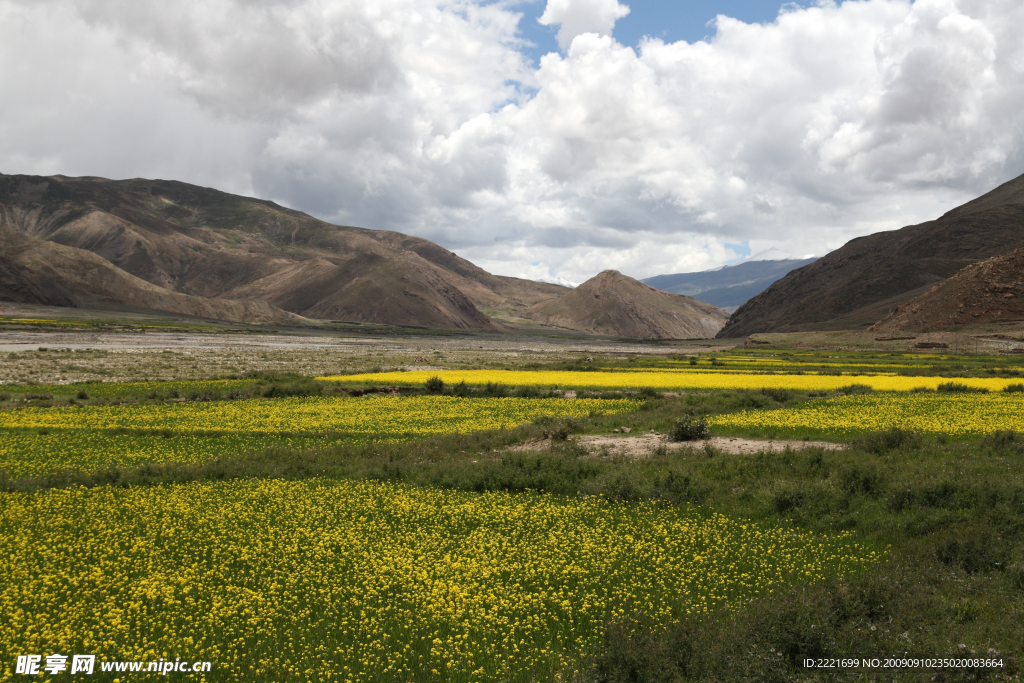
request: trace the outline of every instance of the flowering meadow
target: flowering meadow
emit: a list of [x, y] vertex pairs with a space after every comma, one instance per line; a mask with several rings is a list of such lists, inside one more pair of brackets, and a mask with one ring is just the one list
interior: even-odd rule
[[[0, 614], [0, 652], [86, 652], [138, 660], [185, 657], [215, 662], [207, 680], [449, 680], [453, 681], [550, 680], [598, 645], [607, 620], [638, 615], [653, 624], [722, 606], [736, 607], [783, 585], [855, 571], [877, 561], [879, 555], [847, 535], [825, 537], [736, 520], [705, 510], [533, 494], [481, 494], [412, 488], [369, 482], [253, 480], [149, 487], [54, 490], [6, 495], [0, 514]], [[0, 662], [1, 679], [11, 679], [10, 660]]]
[[[660, 390], [777, 389], [812, 391], [829, 391], [853, 384], [862, 384], [880, 391], [909, 391], [916, 388], [933, 388], [950, 380], [937, 376], [906, 376], [891, 374], [833, 374], [713, 371], [705, 368], [700, 371], [683, 369], [670, 370], [660, 368], [631, 371], [557, 371], [465, 370], [389, 372], [369, 374], [328, 376], [318, 379], [348, 383], [372, 383], [403, 386], [417, 386], [436, 376], [447, 384], [465, 383], [479, 386], [491, 383], [509, 386], [533, 386], [553, 388], [620, 389], [636, 389], [648, 387]], [[1019, 379], [987, 377], [969, 377], [958, 381], [970, 386], [999, 392], [1008, 384], [1020, 383]]]
[[133, 466], [148, 463], [200, 463], [225, 454], [256, 451], [271, 447], [316, 448], [334, 439], [391, 439], [514, 427], [542, 416], [571, 417], [635, 411], [639, 405], [635, 400], [487, 398], [462, 398], [446, 396], [368, 396], [364, 397], [302, 397], [278, 399], [22, 409], [0, 413], [0, 466], [11, 476], [36, 476], [58, 470], [90, 471], [110, 466]]
[[709, 419], [714, 430], [768, 430], [778, 434], [813, 434], [822, 438], [844, 438], [864, 433], [896, 428], [932, 434], [942, 434], [954, 437], [978, 436], [1001, 430], [1024, 430], [1024, 393], [999, 393], [995, 394], [922, 392], [906, 394], [888, 392], [836, 397], [809, 401], [795, 408], [776, 410], [758, 410], [719, 415]]

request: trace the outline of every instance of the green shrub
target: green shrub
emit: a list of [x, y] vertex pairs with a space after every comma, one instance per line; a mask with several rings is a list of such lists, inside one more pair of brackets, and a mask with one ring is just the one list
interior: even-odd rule
[[868, 434], [855, 441], [855, 445], [869, 452], [879, 455], [883, 455], [897, 449], [921, 446], [921, 435], [911, 430], [895, 427], [884, 431]]
[[792, 398], [792, 394], [788, 391], [784, 389], [772, 388], [766, 388], [761, 389], [761, 394], [772, 399], [773, 400], [782, 403], [788, 402]]
[[77, 398], [81, 400], [86, 400], [90, 397], [87, 391], [83, 389], [82, 389], [77, 392], [76, 397]]
[[673, 441], [680, 442], [702, 439], [706, 439], [710, 437], [710, 427], [705, 419], [694, 419], [687, 416], [676, 421], [670, 432], [670, 437]]
[[643, 387], [638, 392], [639, 396], [645, 398], [660, 398], [661, 394], [655, 389], [651, 387]]
[[883, 490], [883, 478], [877, 470], [854, 466], [841, 470], [840, 479], [843, 490], [850, 494], [863, 494], [877, 498]]
[[0, 392], [0, 401], [5, 401], [9, 400], [10, 396], [10, 395], [6, 393]]
[[[318, 396], [323, 394], [323, 386], [314, 382], [290, 382], [288, 383], [274, 383], [262, 391], [262, 396], [266, 398], [298, 397], [299, 396]], [[202, 399], [197, 399], [193, 398], [192, 400], [209, 400], [209, 397]]]
[[436, 375], [425, 381], [425, 387], [429, 393], [441, 393], [444, 388], [444, 382]]
[[488, 382], [484, 389], [485, 395], [492, 397], [503, 397], [508, 396], [508, 389], [499, 383]]
[[1003, 392], [1010, 393], [1020, 393], [1024, 392], [1024, 384], [1020, 383], [1008, 385], [1003, 388]]
[[851, 384], [837, 389], [835, 393], [843, 395], [861, 395], [870, 393], [874, 390], [871, 386], [863, 384]]
[[938, 385], [936, 389], [938, 392], [955, 393], [988, 393], [988, 389], [981, 387], [975, 387], [961, 383], [955, 382], [947, 382]]
[[456, 396], [461, 397], [466, 397], [470, 395], [471, 391], [470, 389], [464, 381], [461, 381], [457, 384], [453, 385], [452, 389], [452, 393]]
[[1009, 554], [1008, 548], [996, 535], [985, 529], [969, 529], [957, 528], [948, 532], [939, 542], [936, 551], [936, 558], [945, 565], [959, 568], [968, 573], [974, 573], [1006, 569]]
[[984, 436], [981, 440], [981, 445], [993, 448], [1005, 448], [1023, 445], [1017, 438], [1017, 433], [1013, 430], [1000, 430]]
[[533, 424], [544, 427], [543, 436], [550, 439], [564, 441], [572, 434], [584, 430], [584, 424], [581, 420], [571, 417], [561, 419], [550, 416], [542, 416], [533, 420]]

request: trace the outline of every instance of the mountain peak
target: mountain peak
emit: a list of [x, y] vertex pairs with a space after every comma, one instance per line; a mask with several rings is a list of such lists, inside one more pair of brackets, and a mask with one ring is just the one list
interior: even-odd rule
[[689, 297], [661, 291], [614, 270], [606, 270], [601, 272], [572, 290], [554, 299], [537, 304], [529, 309], [523, 317], [563, 327], [622, 337], [676, 338], [712, 337], [724, 324], [729, 315], [713, 306]]

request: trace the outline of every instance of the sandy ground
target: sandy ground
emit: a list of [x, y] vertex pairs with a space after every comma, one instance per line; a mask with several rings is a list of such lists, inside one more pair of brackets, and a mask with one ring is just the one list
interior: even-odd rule
[[163, 332], [79, 331], [48, 331], [0, 328], [0, 382], [70, 383], [80, 381], [101, 381], [201, 379], [257, 371], [313, 375], [376, 371], [396, 368], [430, 370], [510, 366], [593, 357], [595, 361], [667, 354], [706, 353], [711, 345], [717, 349], [730, 348], [735, 343], [710, 340], [640, 344], [593, 339], [566, 339], [504, 335], [432, 336], [425, 335], [361, 336], [338, 334], [259, 334]]
[[[668, 451], [703, 449], [708, 446], [720, 452], [735, 454], [754, 454], [762, 452], [778, 452], [787, 449], [822, 448], [831, 450], [845, 449], [846, 445], [831, 442], [792, 440], [757, 440], [729, 437], [715, 437], [705, 440], [686, 442], [673, 442], [664, 434], [649, 432], [644, 434], [633, 436], [601, 435], [582, 435], [574, 438], [577, 443], [597, 455], [640, 457], [653, 454], [658, 448], [664, 448]], [[515, 446], [510, 450], [521, 451], [545, 450], [551, 447], [551, 440], [537, 440], [522, 443]]]

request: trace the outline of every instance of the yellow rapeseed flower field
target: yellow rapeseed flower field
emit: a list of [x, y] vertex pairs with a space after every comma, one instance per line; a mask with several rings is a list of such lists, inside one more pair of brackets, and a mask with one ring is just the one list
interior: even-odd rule
[[881, 393], [812, 400], [795, 408], [776, 410], [757, 410], [716, 416], [709, 419], [711, 426], [723, 429], [768, 429], [778, 432], [816, 432], [826, 436], [840, 437], [896, 427], [931, 433], [965, 436], [979, 435], [999, 430], [1024, 430], [1024, 395], [1016, 393], [980, 394], [946, 393]]
[[32, 431], [0, 430], [0, 468], [11, 478], [34, 477], [61, 471], [92, 472], [111, 467], [133, 467], [151, 463], [177, 463], [198, 464], [224, 455], [259, 451], [273, 447], [304, 449], [322, 447], [330, 442], [324, 437], [290, 437], [254, 434], [227, 434], [218, 436], [182, 435], [170, 437], [129, 434], [112, 434], [81, 429], [73, 430], [66, 429], [40, 433]]
[[[443, 371], [415, 371], [329, 376], [318, 379], [342, 382], [414, 386], [423, 384], [434, 375], [450, 384], [461, 382], [474, 385], [493, 383], [509, 386], [531, 386], [598, 389], [611, 388], [636, 389], [646, 387], [665, 390], [674, 389], [754, 389], [769, 388], [828, 391], [853, 384], [864, 384], [881, 391], [907, 391], [919, 387], [935, 388], [939, 383], [950, 382], [949, 378], [884, 375], [828, 375], [806, 374], [730, 373], [706, 371], [645, 371], [623, 372], [577, 371], [447, 370]], [[963, 378], [955, 381], [972, 386], [999, 392], [1007, 384], [1019, 383], [1021, 379], [981, 378]]]
[[[353, 438], [383, 439], [514, 427], [542, 416], [586, 416], [591, 413], [618, 413], [636, 410], [639, 404], [633, 400], [489, 398], [461, 398], [446, 396], [392, 397], [369, 396], [359, 398], [341, 397], [289, 398], [258, 400], [22, 409], [0, 413], [0, 467], [11, 477], [34, 476], [60, 470], [93, 471], [104, 467], [173, 462], [200, 463], [225, 454], [259, 450], [273, 446], [308, 448], [325, 442], [316, 435], [343, 433]], [[118, 430], [166, 430], [172, 437], [109, 433]]]
[[15, 411], [0, 412], [0, 429], [22, 428], [73, 429], [164, 429], [187, 432], [229, 432], [270, 434], [295, 432], [306, 433], [341, 432], [381, 435], [459, 433], [512, 427], [545, 415], [582, 417], [592, 413], [628, 412], [638, 409], [638, 403], [633, 400], [488, 398], [463, 398], [447, 396], [368, 396], [359, 398], [341, 397], [304, 397], [258, 400], [54, 408], [32, 408]]
[[369, 482], [251, 480], [124, 489], [107, 487], [3, 495], [0, 518], [0, 680], [12, 680], [15, 654], [90, 653], [108, 659], [152, 660], [181, 658], [212, 661], [214, 670], [197, 680], [481, 681], [548, 680], [597, 645], [607, 620], [628, 615], [661, 622], [683, 612], [739, 605], [784, 583], [808, 582], [861, 569], [879, 557], [847, 536], [825, 537], [736, 520], [706, 511], [646, 504], [624, 505], [593, 498], [568, 499], [536, 494], [482, 494], [411, 488]]

